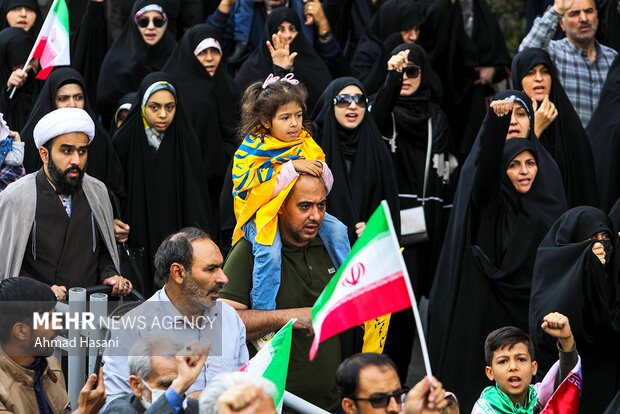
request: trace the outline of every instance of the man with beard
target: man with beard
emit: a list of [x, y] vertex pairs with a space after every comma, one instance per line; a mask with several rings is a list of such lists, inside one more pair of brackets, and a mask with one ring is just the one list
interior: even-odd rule
[[[597, 107], [601, 91], [609, 70], [617, 52], [611, 48], [601, 45], [595, 38], [599, 22], [595, 0], [555, 0], [553, 6], [548, 8], [542, 17], [537, 17], [532, 28], [519, 47], [519, 51], [528, 48], [542, 48], [548, 51], [556, 66], [560, 80], [584, 127], [587, 125], [593, 112]], [[555, 33], [558, 21], [567, 38], [559, 40], [551, 40]]]
[[30, 277], [49, 285], [58, 300], [65, 300], [67, 289], [76, 286], [87, 287], [103, 283], [113, 286], [112, 295], [127, 295], [131, 290], [131, 283], [118, 274], [119, 260], [114, 237], [112, 208], [105, 185], [97, 179], [84, 174], [89, 144], [94, 136], [94, 124], [87, 112], [77, 108], [62, 108], [49, 113], [38, 122], [32, 134], [44, 165], [41, 169], [9, 185], [2, 193], [0, 200], [0, 234], [5, 250], [0, 259], [0, 279], [18, 276]]
[[248, 339], [255, 340], [255, 347], [265, 346], [264, 335], [278, 330], [292, 318], [298, 318], [293, 327], [293, 347], [291, 351], [286, 387], [288, 391], [326, 410], [334, 412], [339, 405], [340, 401], [335, 381], [336, 370], [341, 361], [340, 336], [335, 336], [323, 342], [314, 360], [309, 362], [309, 352], [313, 337], [311, 318], [311, 308], [336, 272], [336, 267], [319, 235], [326, 209], [326, 186], [321, 176], [300, 175], [278, 212], [278, 228], [282, 242], [281, 255], [281, 281], [276, 298], [276, 310], [253, 310], [250, 298], [254, 260], [251, 243], [243, 238], [234, 246], [226, 260], [225, 271], [230, 277], [230, 282], [221, 292], [222, 299], [236, 309], [246, 326]]
[[[249, 357], [246, 342], [246, 332], [244, 324], [233, 308], [218, 300], [218, 293], [229, 280], [223, 272], [223, 258], [218, 247], [205, 232], [191, 226], [169, 236], [163, 241], [155, 254], [154, 261], [156, 273], [154, 282], [163, 287], [145, 302], [125, 315], [126, 326], [135, 321], [145, 321], [135, 325], [138, 329], [110, 329], [108, 340], [120, 339], [122, 346], [117, 349], [107, 348], [104, 357], [104, 378], [108, 395], [108, 403], [131, 392], [128, 362], [132, 345], [142, 338], [158, 333], [173, 337], [181, 343], [190, 343], [197, 341], [201, 344], [211, 343], [211, 347], [205, 366], [195, 381], [182, 397], [197, 398], [213, 376], [221, 372], [236, 371], [248, 361]], [[151, 353], [151, 357], [163, 354]]]
[[[54, 312], [56, 299], [45, 284], [29, 278], [16, 277], [0, 282], [0, 312], [3, 316], [0, 320], [0, 412], [21, 413], [69, 413], [71, 410], [69, 397], [65, 388], [65, 380], [58, 360], [52, 355], [54, 348], [48, 344], [56, 335], [55, 331], [45, 326], [34, 326], [33, 316]], [[105, 401], [105, 389], [103, 380], [97, 380], [101, 375], [101, 369], [97, 375], [91, 374], [79, 394], [77, 402], [78, 406], [74, 414], [97, 413]]]

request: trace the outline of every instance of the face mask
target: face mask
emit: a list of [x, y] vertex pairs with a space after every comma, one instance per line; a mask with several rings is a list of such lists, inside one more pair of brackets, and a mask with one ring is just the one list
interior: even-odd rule
[[143, 384], [151, 393], [151, 402], [148, 402], [143, 394], [140, 400], [141, 403], [145, 409], [147, 409], [156, 401], [163, 395], [165, 394], [166, 390], [154, 389], [153, 389], [143, 380], [141, 380]]

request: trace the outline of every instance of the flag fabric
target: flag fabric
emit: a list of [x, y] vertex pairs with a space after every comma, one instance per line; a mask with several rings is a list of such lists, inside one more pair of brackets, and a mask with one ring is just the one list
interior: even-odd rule
[[273, 382], [277, 391], [277, 395], [274, 395], [274, 401], [279, 414], [282, 410], [283, 398], [287, 376], [291, 348], [292, 334], [292, 326], [297, 319], [293, 318], [275, 334], [271, 340], [251, 359], [242, 367], [238, 370], [266, 378]]
[[[55, 66], [70, 65], [69, 21], [68, 10], [65, 0], [54, 0], [37, 38], [31, 54], [31, 58], [38, 58], [40, 63], [41, 69], [35, 78], [39, 79], [47, 79], [50, 73]], [[28, 59], [27, 65], [31, 59]]]
[[367, 222], [364, 231], [353, 247], [348, 257], [318, 299], [312, 309], [312, 321], [315, 334], [309, 358], [313, 360], [318, 350], [319, 343], [341, 332], [375, 318], [402, 310], [415, 305], [409, 279], [386, 201], [383, 201]]

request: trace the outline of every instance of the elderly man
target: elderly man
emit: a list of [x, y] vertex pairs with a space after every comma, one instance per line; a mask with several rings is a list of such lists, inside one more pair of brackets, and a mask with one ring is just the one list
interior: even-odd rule
[[[399, 414], [403, 408], [403, 402], [406, 396], [405, 414], [443, 414], [454, 411], [448, 411], [449, 401], [444, 399], [444, 391], [441, 383], [434, 378], [429, 382], [428, 378], [424, 378], [410, 391], [407, 387], [402, 387], [396, 367], [393, 361], [387, 355], [372, 353], [358, 353], [346, 359], [339, 367], [336, 376], [336, 381], [342, 400], [341, 404], [343, 411], [347, 414]], [[432, 381], [432, 392], [430, 389]]]
[[208, 346], [193, 344], [185, 348], [173, 338], [159, 335], [152, 335], [136, 342], [132, 348], [128, 359], [129, 381], [132, 392], [122, 397], [115, 399], [106, 409], [103, 413], [128, 414], [154, 413], [187, 414], [198, 413], [198, 400], [191, 398], [186, 398], [185, 393], [194, 382], [204, 366], [208, 352]]
[[[0, 320], [0, 413], [71, 413], [70, 401], [66, 390], [64, 377], [59, 363], [52, 354], [54, 349], [49, 341], [53, 340], [56, 335], [55, 331], [44, 326], [35, 327], [33, 320], [35, 314], [41, 315], [54, 311], [56, 299], [45, 284], [29, 278], [16, 277], [0, 281], [0, 312], [3, 316]], [[79, 394], [75, 414], [92, 414], [97, 413], [105, 401], [105, 390], [103, 380], [99, 380], [101, 372], [97, 375], [92, 374]]]
[[292, 318], [297, 318], [293, 333], [293, 342], [286, 388], [291, 392], [327, 410], [333, 410], [338, 406], [339, 400], [335, 384], [335, 371], [341, 359], [341, 349], [338, 335], [324, 342], [313, 362], [308, 359], [312, 330], [310, 311], [316, 300], [336, 272], [336, 268], [319, 235], [326, 207], [326, 186], [321, 176], [300, 175], [278, 213], [278, 226], [282, 241], [281, 258], [281, 283], [276, 299], [276, 310], [268, 311], [251, 309], [250, 292], [252, 288], [252, 276], [254, 261], [251, 242], [242, 238], [233, 248], [227, 259], [224, 269], [230, 277], [230, 282], [221, 292], [222, 299], [235, 308], [245, 324], [249, 339], [256, 339], [280, 328]]
[[273, 396], [277, 392], [274, 384], [269, 380], [263, 377], [252, 375], [246, 372], [229, 372], [219, 374], [211, 381], [202, 393], [199, 401], [201, 414], [225, 414], [242, 413], [265, 414], [276, 414], [276, 409]]
[[112, 209], [105, 184], [83, 173], [88, 155], [88, 147], [95, 134], [94, 122], [85, 110], [76, 108], [62, 108], [51, 112], [42, 118], [35, 127], [33, 136], [44, 166], [40, 170], [24, 177], [8, 186], [0, 195], [0, 236], [6, 249], [0, 257], [0, 279], [17, 276], [30, 277], [50, 285], [58, 300], [65, 300], [68, 288], [76, 286], [88, 287], [102, 283], [113, 286], [112, 295], [127, 295], [131, 290], [130, 281], [118, 275], [119, 261], [114, 238]]
[[221, 372], [238, 370], [249, 359], [243, 322], [231, 307], [217, 300], [219, 292], [228, 280], [222, 269], [223, 259], [219, 249], [204, 231], [196, 228], [185, 228], [165, 239], [155, 253], [156, 283], [165, 285], [146, 302], [129, 312], [124, 318], [128, 321], [144, 320], [143, 330], [136, 324], [137, 329], [111, 329], [108, 337], [112, 340], [118, 338], [123, 346], [116, 349], [107, 348], [104, 358], [104, 377], [109, 398], [108, 402], [131, 391], [130, 385], [131, 381], [127, 366], [128, 357], [133, 354], [129, 350], [140, 338], [158, 331], [174, 336], [185, 344], [197, 340], [202, 344], [211, 343], [211, 348], [206, 364], [191, 387], [187, 391], [189, 397], [196, 398], [212, 377]]
[[[615, 50], [599, 44], [595, 37], [598, 25], [598, 18], [595, 0], [555, 0], [553, 6], [548, 8], [544, 15], [536, 19], [532, 28], [519, 47], [520, 51], [526, 48], [536, 47], [546, 49], [556, 65], [561, 82], [584, 127], [587, 125], [593, 112], [597, 106], [600, 94], [609, 69], [617, 53]], [[562, 29], [566, 34], [566, 38], [559, 40], [551, 40], [554, 35], [558, 21]]]

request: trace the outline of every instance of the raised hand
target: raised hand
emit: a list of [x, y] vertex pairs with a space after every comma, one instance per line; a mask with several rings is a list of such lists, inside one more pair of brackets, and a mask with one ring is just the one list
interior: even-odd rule
[[294, 60], [297, 55], [297, 52], [290, 53], [289, 43], [285, 41], [280, 33], [276, 33], [272, 35], [272, 43], [268, 41], [266, 42], [267, 46], [272, 58], [273, 64], [278, 66], [286, 70], [290, 70], [293, 65]]
[[396, 71], [400, 72], [406, 67], [409, 62], [408, 59], [408, 55], [410, 51], [408, 48], [390, 57], [387, 64], [387, 69]]
[[513, 109], [514, 105], [514, 101], [510, 100], [497, 100], [492, 102], [491, 102], [490, 106], [494, 111], [497, 116], [503, 116], [509, 113]]
[[554, 3], [553, 7], [558, 13], [563, 14], [570, 9], [570, 8], [574, 2], [574, 0], [555, 0]]
[[549, 96], [547, 94], [538, 108], [537, 103], [534, 99], [533, 102], [533, 106], [535, 113], [535, 133], [538, 138], [542, 133], [558, 116], [558, 112], [554, 104], [549, 100]]
[[554, 312], [544, 316], [541, 327], [545, 332], [551, 336], [558, 338], [563, 350], [568, 351], [572, 349], [574, 345], [574, 339], [568, 318], [562, 314]]

